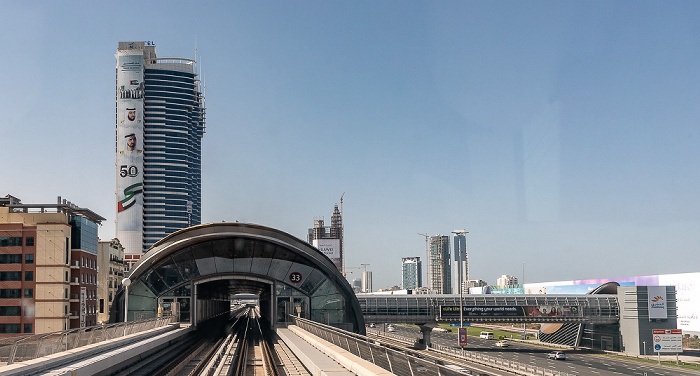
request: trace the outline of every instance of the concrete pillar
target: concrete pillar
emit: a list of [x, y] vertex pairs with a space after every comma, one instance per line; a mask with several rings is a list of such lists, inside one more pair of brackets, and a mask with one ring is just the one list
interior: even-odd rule
[[418, 324], [422, 335], [422, 343], [418, 342], [415, 345], [416, 349], [424, 349], [430, 346], [430, 338], [433, 328], [437, 327], [437, 322], [433, 323], [428, 323]]

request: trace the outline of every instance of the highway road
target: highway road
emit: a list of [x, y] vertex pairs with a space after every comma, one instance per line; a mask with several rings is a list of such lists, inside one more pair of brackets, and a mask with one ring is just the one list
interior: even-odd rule
[[[509, 342], [509, 346], [505, 348], [496, 347], [496, 340], [486, 340], [475, 337], [468, 336], [468, 345], [464, 350], [480, 352], [490, 356], [498, 357], [534, 366], [546, 368], [575, 375], [588, 376], [615, 376], [626, 375], [649, 376], [699, 376], [700, 372], [671, 367], [614, 358], [598, 354], [593, 354], [582, 351], [565, 351], [567, 360], [553, 360], [547, 359], [547, 355], [552, 349], [538, 346], [514, 342]], [[431, 337], [432, 343], [457, 347], [457, 333], [448, 333], [432, 332]], [[419, 328], [395, 325], [396, 330], [395, 334], [407, 337], [420, 338]]]

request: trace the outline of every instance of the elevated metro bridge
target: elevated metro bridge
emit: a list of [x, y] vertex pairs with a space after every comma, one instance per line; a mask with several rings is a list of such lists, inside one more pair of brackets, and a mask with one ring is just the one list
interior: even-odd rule
[[[465, 295], [462, 299], [462, 315], [464, 323], [573, 323], [596, 324], [613, 324], [619, 322], [619, 307], [617, 295], [558, 295], [546, 294], [490, 295]], [[460, 319], [460, 295], [390, 295], [358, 294], [358, 299], [365, 322], [409, 323], [422, 324], [443, 322], [458, 323]]]

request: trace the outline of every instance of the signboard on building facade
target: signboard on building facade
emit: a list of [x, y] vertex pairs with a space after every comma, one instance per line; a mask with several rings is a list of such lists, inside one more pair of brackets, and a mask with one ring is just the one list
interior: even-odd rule
[[340, 239], [313, 239], [313, 246], [315, 247], [325, 255], [335, 264], [338, 269], [340, 269], [341, 258], [340, 251]]
[[136, 254], [144, 253], [142, 247], [143, 220], [143, 188], [144, 134], [143, 130], [144, 124], [143, 108], [144, 96], [144, 67], [143, 50], [119, 50], [117, 57], [117, 90], [116, 94], [117, 110], [116, 118], [117, 122], [116, 150], [117, 186], [116, 198], [117, 218], [117, 235], [125, 249], [125, 253]]
[[683, 352], [682, 345], [682, 329], [653, 329], [652, 333], [653, 337], [653, 348], [655, 352], [664, 353], [679, 353]]
[[649, 319], [667, 319], [667, 305], [666, 286], [647, 286], [648, 295], [648, 299]]

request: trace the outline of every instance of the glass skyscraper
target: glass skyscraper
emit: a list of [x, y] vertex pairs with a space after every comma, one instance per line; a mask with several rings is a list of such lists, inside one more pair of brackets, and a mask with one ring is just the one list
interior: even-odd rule
[[116, 163], [117, 181], [117, 237], [125, 247], [125, 260], [131, 264], [154, 243], [175, 231], [201, 223], [201, 141], [205, 131], [205, 112], [203, 88], [196, 71], [196, 60], [181, 58], [157, 58], [154, 42], [119, 42], [117, 57]]
[[416, 289], [422, 286], [422, 265], [420, 257], [407, 257], [402, 259], [402, 289]]

